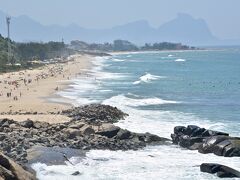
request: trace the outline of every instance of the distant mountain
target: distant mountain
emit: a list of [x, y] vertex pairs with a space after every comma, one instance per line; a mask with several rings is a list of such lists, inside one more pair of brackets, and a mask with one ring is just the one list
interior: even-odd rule
[[[22, 42], [31, 41], [61, 41], [63, 37], [66, 42], [70, 42], [72, 40], [81, 40], [81, 41], [102, 43], [105, 42], [111, 42], [116, 39], [123, 39], [128, 40], [134, 43], [139, 44], [159, 42], [165, 41], [172, 42], [179, 42], [190, 45], [210, 45], [233, 44], [240, 44], [240, 40], [229, 40], [221, 41], [217, 38], [213, 36], [206, 23], [203, 19], [196, 19], [186, 14], [179, 14], [176, 18], [162, 25], [158, 28], [151, 27], [147, 21], [142, 20], [107, 29], [87, 29], [74, 24], [68, 26], [64, 26], [54, 25], [45, 26], [26, 16], [12, 17], [11, 26], [11, 36], [13, 40]], [[0, 33], [6, 36], [6, 24], [5, 19], [6, 15], [2, 12], [0, 12]]]
[[201, 44], [211, 44], [216, 42], [217, 38], [213, 36], [209, 29], [207, 24], [206, 23], [203, 19], [195, 19], [189, 15], [185, 14], [178, 14], [178, 17], [175, 19], [166, 23], [159, 27], [158, 32], [158, 33], [161, 37], [163, 40], [183, 42], [189, 44], [196, 44], [194, 43]]

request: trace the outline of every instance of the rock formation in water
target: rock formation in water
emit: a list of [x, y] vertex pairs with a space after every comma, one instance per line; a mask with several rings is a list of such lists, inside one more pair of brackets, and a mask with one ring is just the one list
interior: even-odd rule
[[201, 164], [200, 168], [201, 172], [205, 172], [207, 173], [214, 174], [216, 173], [218, 177], [223, 178], [233, 178], [237, 177], [240, 178], [240, 172], [236, 170], [226, 166], [218, 164], [206, 163], [202, 163], [204, 164]]
[[220, 156], [231, 157], [235, 156], [240, 157], [240, 138], [238, 137], [233, 137], [229, 136], [229, 134], [222, 132], [215, 131], [209, 130], [192, 125], [190, 125], [186, 127], [182, 126], [178, 126], [174, 128], [174, 134], [170, 134], [174, 144], [178, 144], [182, 147], [192, 150], [198, 150], [198, 152], [206, 154], [207, 153], [213, 153]]

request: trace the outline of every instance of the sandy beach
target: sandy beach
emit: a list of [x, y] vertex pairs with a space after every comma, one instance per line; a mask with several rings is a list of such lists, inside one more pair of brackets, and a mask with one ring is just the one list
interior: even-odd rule
[[35, 69], [31, 70], [27, 70], [2, 74], [0, 76], [0, 118], [8, 118], [20, 121], [24, 120], [29, 119], [36, 121], [45, 121], [51, 123], [56, 123], [68, 121], [67, 117], [61, 115], [57, 115], [58, 112], [71, 107], [71, 103], [54, 103], [49, 101], [48, 98], [56, 96], [56, 93], [67, 87], [70, 79], [80, 75], [84, 75], [83, 69], [88, 69], [91, 65], [91, 56], [83, 55], [75, 55], [70, 57], [69, 56], [70, 61], [63, 63], [57, 63], [48, 65]]

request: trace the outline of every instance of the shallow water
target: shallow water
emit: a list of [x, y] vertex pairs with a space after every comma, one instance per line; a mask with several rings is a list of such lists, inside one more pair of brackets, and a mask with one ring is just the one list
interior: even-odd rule
[[[240, 136], [240, 115], [239, 111], [240, 105], [240, 50], [234, 50], [208, 51], [188, 51], [149, 53], [140, 53], [116, 55], [110, 58], [96, 58], [93, 69], [89, 71], [87, 77], [81, 77], [73, 80], [73, 85], [65, 91], [60, 93], [60, 95], [74, 100], [75, 105], [87, 104], [96, 102], [116, 106], [130, 115], [130, 116], [116, 124], [120, 126], [136, 132], [144, 132], [148, 131], [163, 137], [169, 138], [173, 130], [174, 126], [192, 124], [211, 129], [228, 132], [233, 136]], [[213, 155], [206, 155], [200, 154], [195, 151], [184, 150], [177, 146], [154, 146], [138, 151], [118, 152], [93, 150], [87, 153], [87, 157], [82, 161], [78, 161], [77, 158], [71, 158], [75, 165], [53, 166], [47, 166], [43, 164], [34, 164], [34, 169], [38, 172], [37, 174], [40, 179], [74, 179], [70, 174], [77, 170], [81, 172], [81, 179], [213, 179], [218, 177], [199, 172], [199, 165], [204, 162], [217, 163], [222, 163], [240, 170], [240, 158], [226, 158]]]

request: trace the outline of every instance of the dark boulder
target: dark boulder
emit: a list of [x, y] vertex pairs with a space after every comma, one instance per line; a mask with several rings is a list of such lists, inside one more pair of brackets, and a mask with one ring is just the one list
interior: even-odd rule
[[82, 174], [78, 171], [75, 172], [71, 174], [71, 175], [75, 176], [80, 175]]
[[199, 127], [194, 125], [190, 125], [186, 127], [182, 126], [176, 126], [174, 129], [174, 134], [171, 134], [172, 142], [181, 146], [182, 147], [187, 148], [191, 150], [197, 150], [201, 153], [207, 154], [208, 153], [213, 153], [220, 156], [231, 157], [236, 156], [240, 156], [240, 138], [234, 137], [230, 137], [228, 133], [216, 131], [208, 130]]
[[199, 152], [204, 154], [211, 153], [214, 151], [215, 145], [219, 143], [228, 139], [228, 137], [226, 136], [211, 136], [213, 137], [206, 138], [204, 143], [200, 146], [198, 150]]
[[117, 138], [121, 140], [128, 139], [130, 138], [131, 134], [131, 132], [127, 130], [120, 129], [118, 133], [117, 134]]
[[174, 134], [178, 134], [177, 135], [181, 134], [185, 134], [186, 128], [187, 127], [181, 126], [178, 126], [174, 127]]
[[218, 136], [229, 136], [229, 134], [224, 132], [215, 131], [209, 130], [205, 130], [202, 134], [203, 137]]
[[168, 139], [160, 137], [156, 135], [149, 133], [145, 133], [145, 140], [143, 140], [147, 143], [162, 142], [168, 141]]
[[138, 139], [138, 140], [143, 142], [146, 143], [150, 144], [155, 143], [164, 142], [169, 141], [169, 139], [160, 137], [156, 135], [149, 133], [136, 133], [135, 135]]
[[223, 156], [223, 152], [226, 147], [230, 145], [231, 145], [231, 141], [229, 140], [225, 140], [219, 143], [214, 146], [213, 151], [214, 154], [219, 156]]
[[204, 139], [201, 137], [190, 137], [186, 135], [182, 136], [179, 138], [179, 145], [185, 148], [193, 149], [190, 147], [195, 146], [193, 145], [197, 143], [199, 147], [199, 143], [202, 143]]
[[228, 178], [240, 177], [240, 172], [236, 170], [226, 166], [218, 164], [206, 163], [204, 163], [200, 165], [200, 168], [201, 172], [205, 172], [208, 173], [213, 174], [217, 173], [217, 176], [223, 178], [229, 177]]
[[237, 156], [239, 157], [240, 155], [240, 138], [225, 136], [212, 136], [214, 137], [207, 138], [204, 143], [200, 145], [198, 151], [205, 154], [208, 153], [213, 153], [220, 156], [230, 157]]
[[33, 121], [28, 119], [28, 120], [21, 122], [20, 123], [21, 126], [27, 128], [33, 128], [34, 126], [34, 122]]
[[201, 129], [197, 126], [193, 125], [188, 125], [184, 133], [186, 135], [191, 136], [192, 133], [196, 130]]
[[191, 136], [191, 137], [202, 136], [203, 132], [207, 131], [206, 130], [205, 128], [196, 128], [196, 129], [192, 131]]
[[97, 134], [108, 137], [108, 138], [112, 138], [112, 137], [116, 136], [120, 129], [120, 128], [111, 124], [104, 124], [100, 127], [102, 128], [100, 129], [95, 133]]

